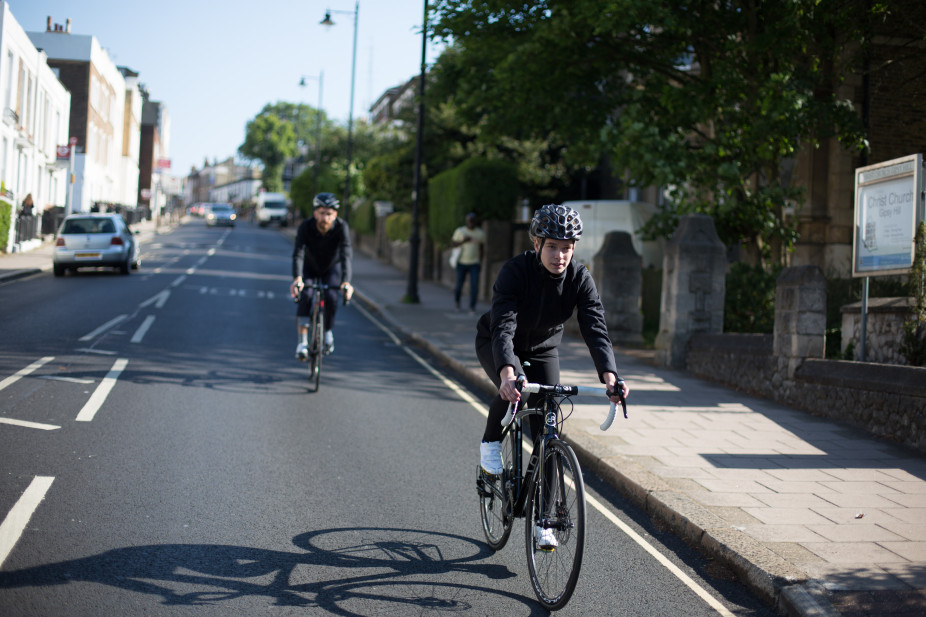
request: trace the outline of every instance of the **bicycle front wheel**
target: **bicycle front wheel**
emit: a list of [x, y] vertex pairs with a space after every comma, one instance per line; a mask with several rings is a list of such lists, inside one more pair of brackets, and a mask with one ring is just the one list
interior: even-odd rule
[[[539, 481], [534, 485], [526, 511], [526, 546], [528, 567], [532, 585], [539, 601], [549, 610], [561, 609], [568, 602], [576, 586], [584, 552], [585, 539], [586, 507], [584, 485], [579, 464], [574, 452], [570, 446], [561, 440], [553, 439], [546, 444], [543, 459], [543, 487]], [[538, 537], [544, 530], [551, 530], [556, 540], [553, 547], [546, 543], [542, 548]]]
[[314, 382], [314, 390], [317, 392], [320, 386], [320, 381], [322, 358], [324, 354], [324, 317], [321, 307], [316, 304], [316, 314], [312, 322], [312, 328], [308, 362], [309, 378], [310, 382]]
[[486, 542], [493, 551], [501, 550], [508, 541], [513, 525], [513, 481], [520, 471], [515, 469], [515, 448], [520, 447], [515, 438], [514, 431], [508, 431], [502, 441], [502, 453], [503, 473], [497, 476], [491, 476], [479, 470], [480, 477], [478, 483], [481, 519]]

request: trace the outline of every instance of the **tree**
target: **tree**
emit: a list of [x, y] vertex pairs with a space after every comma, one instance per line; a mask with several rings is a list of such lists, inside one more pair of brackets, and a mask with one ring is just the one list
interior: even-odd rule
[[263, 186], [269, 191], [282, 191], [282, 169], [287, 158], [294, 156], [297, 152], [296, 135], [291, 121], [281, 117], [268, 105], [253, 119], [248, 122], [246, 126], [244, 143], [239, 147], [239, 153], [246, 158], [260, 161], [263, 165]]
[[732, 0], [721, 2], [662, 0], [548, 0], [531, 3], [503, 0], [436, 0], [433, 5], [432, 34], [452, 41], [455, 58], [446, 68], [458, 91], [455, 101], [465, 122], [489, 135], [544, 139], [563, 144], [562, 156], [571, 166], [595, 166], [605, 155], [637, 185], [666, 187], [670, 200], [662, 216], [654, 219], [653, 232], [671, 233], [677, 216], [692, 211], [712, 214], [726, 244], [746, 243], [767, 261], [778, 262], [796, 238], [796, 230], [785, 214], [789, 206], [801, 204], [802, 192], [787, 181], [788, 164], [798, 150], [834, 136], [849, 148], [862, 151], [866, 145], [860, 118], [851, 104], [835, 95], [844, 77], [858, 71], [872, 21], [883, 16], [884, 5], [857, 0]]

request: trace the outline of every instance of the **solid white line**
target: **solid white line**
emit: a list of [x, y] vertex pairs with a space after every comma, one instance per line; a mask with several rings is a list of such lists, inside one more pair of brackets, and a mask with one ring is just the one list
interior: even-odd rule
[[102, 405], [115, 384], [122, 370], [127, 366], [128, 360], [121, 358], [116, 360], [112, 368], [106, 376], [101, 382], [77, 416], [75, 421], [87, 422], [92, 421], [95, 415]]
[[129, 341], [132, 343], [140, 343], [147, 332], [155, 320], [155, 315], [148, 315]]
[[128, 316], [124, 314], [118, 316], [94, 330], [88, 334], [80, 338], [79, 341], [87, 341], [92, 339], [124, 320]]
[[17, 372], [1, 381], [0, 382], [0, 391], [11, 385], [23, 377], [30, 374], [45, 364], [54, 359], [54, 357], [44, 357]]
[[53, 375], [47, 375], [45, 376], [41, 376], [42, 379], [60, 381], [72, 383], [85, 384], [93, 383], [93, 379], [86, 379], [70, 377]]
[[0, 525], [0, 567], [2, 565], [21, 536], [33, 514], [49, 490], [55, 477], [36, 476], [10, 511]]
[[60, 426], [13, 419], [0, 417], [0, 424], [6, 424], [28, 428], [33, 428], [43, 430], [55, 430], [60, 428]]
[[[736, 617], [732, 613], [689, 576], [659, 552], [641, 536], [607, 509], [603, 504], [593, 497], [586, 493], [586, 501], [659, 562], [665, 568], [687, 586], [708, 605], [724, 617]], [[365, 316], [390, 337], [395, 344], [399, 346], [422, 366], [441, 381], [484, 416], [489, 416], [486, 406], [456, 384], [438, 372], [416, 353], [408, 347], [402, 344], [397, 337], [367, 311], [358, 304], [357, 306]]]

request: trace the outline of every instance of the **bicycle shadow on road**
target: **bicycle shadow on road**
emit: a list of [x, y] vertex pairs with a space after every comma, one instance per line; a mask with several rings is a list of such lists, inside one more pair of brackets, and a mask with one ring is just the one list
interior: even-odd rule
[[[460, 583], [459, 575], [477, 575], [480, 579], [499, 580], [517, 576], [505, 566], [484, 562], [494, 553], [480, 541], [448, 533], [371, 527], [327, 529], [300, 534], [292, 542], [307, 552], [290, 552], [217, 544], [163, 544], [113, 549], [97, 555], [0, 573], [0, 589], [43, 587], [88, 582], [160, 597], [163, 605], [199, 606], [216, 605], [250, 597], [270, 598], [276, 606], [318, 607], [338, 615], [361, 615], [384, 610], [396, 611], [401, 605], [412, 611], [423, 609], [457, 612], [473, 608], [467, 597], [489, 593], [529, 606], [529, 615], [546, 614], [533, 599], [480, 584]], [[334, 568], [326, 578], [324, 568]]]

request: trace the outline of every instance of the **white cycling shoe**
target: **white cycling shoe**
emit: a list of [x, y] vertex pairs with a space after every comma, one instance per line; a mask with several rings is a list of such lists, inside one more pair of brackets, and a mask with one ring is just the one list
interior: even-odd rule
[[553, 529], [547, 528], [543, 528], [539, 526], [535, 526], [535, 539], [540, 550], [545, 551], [554, 551], [558, 546], [558, 542], [555, 536]]
[[501, 455], [501, 442], [480, 442], [481, 466], [485, 473], [492, 475], [500, 475], [503, 470]]
[[326, 355], [331, 354], [334, 350], [334, 342], [333, 333], [330, 329], [324, 333], [324, 352]]
[[301, 343], [297, 345], [296, 354], [296, 358], [300, 361], [306, 361], [308, 354], [308, 348], [306, 343]]

